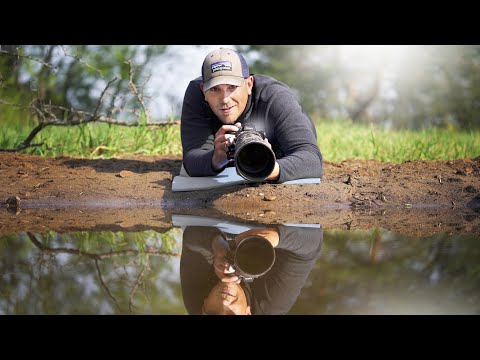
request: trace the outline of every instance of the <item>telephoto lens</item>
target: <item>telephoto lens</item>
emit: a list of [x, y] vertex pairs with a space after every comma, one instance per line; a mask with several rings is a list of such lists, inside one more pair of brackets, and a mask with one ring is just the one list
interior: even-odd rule
[[233, 157], [235, 164], [237, 174], [250, 181], [263, 181], [271, 174], [274, 169], [276, 161], [275, 155], [271, 148], [265, 139], [265, 136], [263, 132], [256, 131], [253, 126], [244, 125], [236, 134], [233, 146], [230, 150], [230, 158]]

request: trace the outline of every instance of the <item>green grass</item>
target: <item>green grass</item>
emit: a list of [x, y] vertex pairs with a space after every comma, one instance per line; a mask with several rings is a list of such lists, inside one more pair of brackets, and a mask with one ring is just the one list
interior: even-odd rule
[[371, 125], [355, 124], [348, 120], [315, 120], [318, 142], [325, 160], [335, 162], [351, 159], [373, 159], [391, 162], [403, 162], [409, 160], [450, 160], [462, 158], [476, 157], [480, 155], [480, 131], [463, 131], [438, 128], [432, 128], [418, 131], [408, 130], [387, 130]]
[[[21, 152], [48, 157], [62, 156], [85, 157], [95, 158], [100, 157], [108, 158], [128, 154], [181, 154], [180, 131], [179, 125], [155, 127], [142, 126], [130, 127], [99, 123], [68, 127], [50, 126], [42, 130], [34, 139], [33, 143], [45, 142], [44, 146], [27, 148]], [[0, 148], [11, 148], [16, 146], [28, 136], [32, 127], [14, 126], [4, 127], [0, 135]]]
[[[400, 162], [417, 159], [426, 160], [451, 160], [461, 158], [476, 157], [480, 155], [480, 131], [464, 131], [433, 128], [419, 131], [405, 130], [385, 130], [372, 125], [355, 124], [348, 120], [316, 119], [318, 143], [325, 160], [335, 162], [351, 159], [376, 159], [381, 161]], [[168, 154], [181, 155], [180, 126], [150, 127], [146, 126], [128, 127], [100, 123], [69, 127], [50, 126], [44, 129], [34, 139], [35, 143], [45, 141], [46, 145], [27, 149], [21, 152], [49, 157], [60, 156], [103, 158], [115, 157], [120, 155], [135, 154], [157, 155]], [[9, 122], [1, 126], [0, 139], [0, 148], [13, 148], [26, 138], [32, 127]]]

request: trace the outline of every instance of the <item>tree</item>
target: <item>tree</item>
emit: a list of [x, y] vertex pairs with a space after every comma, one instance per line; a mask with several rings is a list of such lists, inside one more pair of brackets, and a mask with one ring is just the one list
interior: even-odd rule
[[32, 115], [26, 122], [34, 121], [37, 125], [27, 139], [14, 150], [19, 150], [32, 145], [31, 142], [37, 133], [48, 125], [75, 125], [88, 122], [99, 121], [128, 125], [135, 125], [141, 122], [151, 123], [149, 112], [148, 94], [144, 94], [143, 88], [149, 77], [145, 70], [148, 63], [165, 52], [167, 46], [95, 45], [63, 46], [59, 45], [36, 45], [20, 47], [11, 45], [0, 47], [0, 105], [15, 107], [21, 110], [28, 110]]

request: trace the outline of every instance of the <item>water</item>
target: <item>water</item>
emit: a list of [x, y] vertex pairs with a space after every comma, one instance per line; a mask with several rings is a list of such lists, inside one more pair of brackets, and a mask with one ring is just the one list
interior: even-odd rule
[[267, 236], [278, 233], [275, 264], [267, 274], [249, 283], [252, 313], [312, 314], [480, 314], [480, 240], [477, 234], [450, 235], [441, 233], [425, 237], [411, 237], [376, 228], [365, 230], [324, 230], [320, 224], [306, 224], [270, 225], [245, 223], [222, 219], [181, 215], [173, 217], [170, 229], [123, 232], [108, 230], [61, 233], [48, 230], [39, 233], [23, 232], [0, 236], [0, 314], [186, 314], [200, 312], [203, 299], [218, 280], [212, 272], [212, 240], [219, 236], [231, 241], [242, 234], [260, 232]]

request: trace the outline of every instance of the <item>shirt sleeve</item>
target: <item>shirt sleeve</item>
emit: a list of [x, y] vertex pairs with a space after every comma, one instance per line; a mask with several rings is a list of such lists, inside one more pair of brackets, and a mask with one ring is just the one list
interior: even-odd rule
[[303, 112], [301, 107], [294, 95], [291, 91], [281, 89], [277, 91], [272, 99], [269, 116], [269, 120], [275, 134], [276, 139], [284, 156], [277, 160], [280, 167], [280, 174], [278, 182], [304, 178], [319, 178], [323, 176], [323, 161], [321, 153], [317, 143], [315, 128], [309, 117]]
[[218, 171], [214, 171], [211, 164], [214, 148], [214, 136], [211, 123], [211, 119], [206, 109], [206, 105], [203, 94], [200, 88], [201, 81], [198, 78], [190, 82], [186, 90], [182, 106], [181, 123], [181, 138], [183, 154], [183, 164], [186, 171], [189, 176], [213, 176], [218, 174]]

